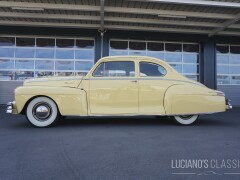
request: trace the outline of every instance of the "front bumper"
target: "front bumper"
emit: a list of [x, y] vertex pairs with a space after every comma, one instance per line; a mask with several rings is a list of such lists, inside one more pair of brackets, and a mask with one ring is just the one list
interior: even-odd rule
[[12, 114], [16, 114], [17, 110], [16, 112], [15, 101], [14, 101], [12, 102], [7, 103], [7, 106], [6, 113]]
[[226, 99], [226, 109], [232, 109], [232, 104], [231, 106], [230, 101], [232, 100]]

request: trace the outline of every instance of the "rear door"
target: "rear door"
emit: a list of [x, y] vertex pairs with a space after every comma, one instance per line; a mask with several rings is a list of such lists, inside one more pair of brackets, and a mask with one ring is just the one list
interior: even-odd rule
[[170, 85], [172, 81], [166, 81], [165, 76], [167, 72], [166, 72], [165, 68], [160, 65], [155, 63], [147, 62], [141, 61], [143, 62], [139, 62], [139, 113], [142, 114], [165, 114], [164, 103], [164, 96], [167, 89]]

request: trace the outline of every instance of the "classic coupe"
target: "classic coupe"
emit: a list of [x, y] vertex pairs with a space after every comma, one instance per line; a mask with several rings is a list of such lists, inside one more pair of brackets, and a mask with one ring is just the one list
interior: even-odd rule
[[142, 56], [116, 56], [112, 57], [105, 57], [99, 60], [88, 73], [86, 76], [63, 77], [52, 77], [38, 78], [25, 80], [23, 85], [15, 89], [15, 101], [8, 103], [6, 112], [14, 114], [25, 114], [30, 123], [38, 127], [46, 127], [54, 124], [59, 118], [67, 116], [131, 116], [142, 115], [167, 116], [171, 117], [177, 122], [183, 125], [189, 125], [196, 121], [200, 114], [207, 114], [225, 111], [232, 108], [224, 93], [216, 90], [210, 89], [198, 82], [189, 79], [180, 74], [171, 66], [162, 60], [150, 57]]

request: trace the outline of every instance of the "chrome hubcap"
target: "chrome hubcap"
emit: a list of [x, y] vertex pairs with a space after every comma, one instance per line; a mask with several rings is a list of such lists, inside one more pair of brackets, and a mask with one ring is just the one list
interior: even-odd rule
[[48, 119], [51, 115], [52, 111], [51, 113], [51, 109], [50, 105], [44, 102], [40, 103], [39, 103], [34, 106], [33, 111], [33, 115], [35, 118], [36, 119], [39, 121], [44, 121]]

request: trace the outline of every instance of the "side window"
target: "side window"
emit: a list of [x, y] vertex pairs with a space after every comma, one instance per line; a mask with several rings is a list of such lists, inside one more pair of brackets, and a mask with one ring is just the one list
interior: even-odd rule
[[135, 76], [135, 71], [134, 62], [128, 61], [113, 61], [111, 62], [105, 62], [100, 64], [93, 73], [93, 76], [98, 77], [131, 77]]
[[161, 66], [157, 64], [150, 63], [144, 62], [140, 62], [140, 75], [141, 77], [152, 76], [162, 76], [166, 75], [166, 71], [165, 68], [164, 68]]
[[102, 77], [104, 74], [104, 69], [105, 63], [101, 63], [95, 70], [93, 73], [93, 76], [98, 77]]

